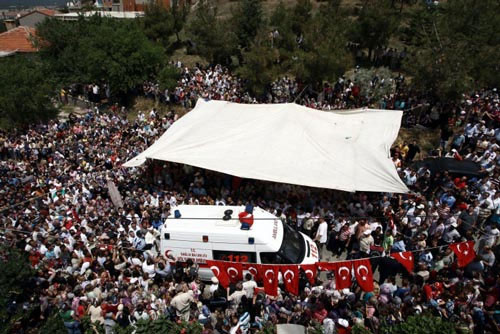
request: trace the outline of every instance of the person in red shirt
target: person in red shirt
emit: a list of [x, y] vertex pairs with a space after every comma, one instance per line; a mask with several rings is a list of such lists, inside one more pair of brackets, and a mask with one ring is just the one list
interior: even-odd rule
[[457, 189], [464, 189], [467, 185], [467, 178], [468, 177], [464, 176], [460, 178], [458, 177], [454, 179], [454, 184]]
[[444, 289], [442, 283], [438, 282], [436, 282], [432, 284], [426, 284], [423, 289], [426, 297], [427, 302], [428, 301], [432, 299], [436, 299], [440, 296]]
[[348, 320], [340, 318], [337, 322], [338, 326], [337, 327], [337, 333], [340, 334], [347, 334], [351, 333], [351, 328], [349, 324]]

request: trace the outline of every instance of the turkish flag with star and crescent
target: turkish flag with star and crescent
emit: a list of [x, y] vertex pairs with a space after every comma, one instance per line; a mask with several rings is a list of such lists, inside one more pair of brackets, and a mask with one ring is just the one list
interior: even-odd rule
[[414, 268], [414, 258], [412, 252], [408, 251], [404, 252], [401, 252], [391, 253], [391, 257], [397, 260], [400, 264], [404, 266], [406, 270], [410, 273], [412, 273]]
[[317, 269], [315, 264], [308, 264], [306, 265], [300, 265], [300, 267], [303, 271], [304, 269], [305, 274], [311, 285], [315, 285], [316, 283]]
[[296, 296], [299, 294], [299, 274], [298, 265], [282, 265], [281, 267], [280, 265], [280, 270], [286, 290]]
[[224, 268], [227, 275], [228, 276], [231, 283], [235, 284], [243, 280], [243, 268], [242, 263], [234, 262], [223, 262]]
[[449, 246], [453, 251], [457, 257], [458, 266], [460, 267], [464, 267], [468, 265], [469, 263], [473, 261], [476, 256], [476, 254], [474, 248], [474, 241], [468, 241], [464, 242], [451, 244]]
[[336, 289], [339, 290], [346, 288], [350, 288], [352, 283], [351, 279], [352, 277], [351, 271], [352, 265], [351, 261], [344, 261], [340, 262], [332, 263], [334, 266], [335, 279], [336, 285]]
[[243, 270], [247, 271], [252, 275], [254, 280], [257, 282], [258, 282], [262, 281], [261, 274], [261, 266], [260, 264], [248, 263], [242, 263], [242, 266]]
[[219, 280], [219, 284], [223, 287], [225, 288], [229, 287], [230, 281], [230, 280], [227, 274], [226, 275], [225, 267], [223, 262], [209, 260], [205, 260], [208, 266], [212, 271], [217, 279]]
[[261, 265], [261, 273], [263, 281], [264, 289], [266, 293], [267, 294], [273, 296], [277, 296], [278, 290], [279, 276], [278, 278], [279, 272], [279, 268], [278, 266], [268, 265]]
[[356, 260], [352, 262], [355, 275], [357, 281], [362, 290], [366, 292], [371, 292], [374, 288], [373, 279], [373, 275], [371, 265], [369, 259], [362, 259], [360, 260]]

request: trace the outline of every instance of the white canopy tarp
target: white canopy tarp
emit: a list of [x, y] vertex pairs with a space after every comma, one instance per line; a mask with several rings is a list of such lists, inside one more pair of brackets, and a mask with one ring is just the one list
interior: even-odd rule
[[347, 191], [363, 191], [405, 193], [408, 189], [399, 177], [390, 156], [390, 148], [398, 135], [403, 111], [366, 109], [332, 112], [319, 111], [295, 104], [240, 104], [222, 101], [205, 101], [200, 99], [193, 110], [178, 120], [152, 145], [142, 153], [124, 164], [126, 168], [142, 165], [148, 158], [186, 164], [233, 175], [240, 177], [315, 187], [337, 189]]

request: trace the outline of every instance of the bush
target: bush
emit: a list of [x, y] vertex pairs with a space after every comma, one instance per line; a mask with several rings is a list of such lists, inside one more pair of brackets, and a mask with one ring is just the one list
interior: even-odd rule
[[408, 317], [405, 322], [395, 325], [387, 325], [383, 324], [380, 333], [391, 334], [456, 334], [455, 328], [453, 323], [444, 320], [440, 317], [429, 315], [417, 315]]

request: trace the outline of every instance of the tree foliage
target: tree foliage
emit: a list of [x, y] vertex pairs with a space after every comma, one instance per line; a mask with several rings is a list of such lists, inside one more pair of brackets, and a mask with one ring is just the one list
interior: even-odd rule
[[163, 67], [163, 68], [158, 74], [158, 80], [160, 85], [160, 89], [163, 90], [167, 89], [171, 91], [172, 90], [176, 87], [181, 74], [179, 69], [178, 68], [171, 65], [167, 65]]
[[159, 44], [166, 48], [170, 47], [170, 38], [174, 33], [174, 22], [171, 14], [164, 6], [160, 0], [154, 0], [147, 3], [144, 10], [144, 16], [140, 20], [140, 24], [145, 34], [150, 40]]
[[177, 42], [181, 41], [179, 34], [183, 29], [187, 20], [188, 15], [190, 10], [187, 1], [172, 0], [172, 5], [170, 11], [172, 17], [173, 25], [173, 30], [176, 36]]
[[261, 0], [241, 0], [233, 13], [232, 19], [235, 31], [239, 44], [243, 49], [249, 47], [259, 31], [263, 26], [265, 24]]
[[246, 86], [255, 96], [261, 96], [268, 91], [269, 86], [276, 77], [276, 68], [275, 64], [277, 53], [277, 49], [271, 48], [270, 43], [266, 38], [266, 34], [262, 31], [248, 50], [243, 52], [243, 58], [244, 62], [237, 72], [246, 82]]
[[430, 315], [415, 315], [409, 317], [403, 322], [399, 324], [393, 325], [383, 325], [381, 329], [381, 333], [394, 334], [404, 334], [408, 333], [415, 334], [454, 334], [456, 333], [454, 324], [443, 319], [443, 318]]
[[415, 88], [422, 90], [427, 90], [442, 100], [454, 100], [459, 98], [461, 94], [475, 87], [490, 87], [498, 84], [500, 80], [498, 59], [500, 59], [500, 33], [497, 27], [500, 23], [500, 2], [493, 0], [475, 1], [458, 0], [445, 2], [437, 6], [429, 7], [422, 5], [413, 13], [408, 27], [405, 32], [405, 37], [411, 45], [411, 53], [403, 67], [414, 77]]
[[365, 1], [357, 20], [352, 26], [352, 37], [353, 41], [359, 43], [362, 48], [368, 49], [369, 53], [370, 58], [373, 50], [378, 47], [386, 46], [389, 40], [396, 32], [399, 22], [397, 13], [389, 4], [386, 0], [375, 0], [373, 1]]
[[[40, 62], [35, 58], [19, 57], [12, 57], [0, 58], [0, 127], [4, 128], [20, 126], [27, 124], [46, 120], [56, 116], [57, 112], [51, 99], [55, 94], [54, 86], [47, 80], [47, 74]], [[0, 275], [2, 278], [9, 279], [4, 275]]]
[[151, 77], [158, 71], [163, 61], [163, 49], [149, 40], [136, 22], [131, 20], [117, 20], [96, 16], [86, 19], [81, 17], [75, 22], [68, 22], [56, 20], [46, 20], [37, 27], [37, 42], [40, 47], [40, 54], [48, 65], [51, 72], [60, 83], [81, 83], [104, 82], [110, 85], [112, 94], [126, 94]]
[[208, 0], [200, 0], [197, 5], [192, 17], [187, 24], [187, 33], [194, 45], [194, 50], [211, 63], [218, 63], [229, 66], [231, 57], [236, 53], [237, 45], [237, 40], [235, 35], [230, 27], [230, 22], [217, 17], [217, 8], [213, 3]]
[[312, 21], [306, 26], [303, 43], [296, 53], [298, 55], [294, 58], [293, 73], [300, 79], [306, 83], [312, 84], [321, 83], [326, 80], [335, 80], [347, 70], [353, 66], [353, 59], [351, 53], [346, 49], [347, 39], [346, 33], [348, 24], [343, 13], [335, 6], [330, 3], [321, 6], [319, 11], [315, 14]]
[[[16, 323], [35, 321], [37, 319], [30, 319], [33, 309], [25, 306], [24, 303], [30, 300], [32, 292], [33, 283], [31, 281], [34, 275], [34, 273], [28, 261], [27, 256], [16, 249], [11, 249], [1, 245], [0, 250], [1, 257], [0, 262], [0, 295], [0, 333], [8, 333], [15, 332], [15, 327]], [[21, 68], [15, 67], [19, 70]]]

